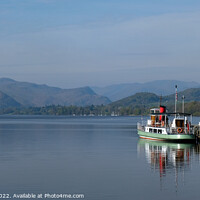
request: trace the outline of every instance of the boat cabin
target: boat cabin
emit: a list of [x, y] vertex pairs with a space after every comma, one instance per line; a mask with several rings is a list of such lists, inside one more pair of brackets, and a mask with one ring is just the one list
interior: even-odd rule
[[168, 123], [168, 118], [165, 113], [166, 113], [166, 107], [162, 106], [159, 107], [161, 108], [156, 108], [150, 109], [150, 112], [151, 120], [148, 120], [147, 124], [150, 126], [155, 127], [166, 127]]
[[186, 133], [190, 132], [191, 122], [188, 122], [190, 121], [186, 118], [188, 117], [177, 117], [179, 118], [174, 118], [172, 124], [171, 123], [171, 128], [172, 132], [176, 132], [177, 131], [179, 133]]

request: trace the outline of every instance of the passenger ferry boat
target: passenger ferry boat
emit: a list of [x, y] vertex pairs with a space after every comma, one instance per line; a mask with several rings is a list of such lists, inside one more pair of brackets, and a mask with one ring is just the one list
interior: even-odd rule
[[[185, 140], [183, 141], [190, 140], [194, 140], [196, 139], [194, 131], [194, 127], [188, 117], [189, 117], [189, 115], [192, 120], [192, 115], [184, 113], [169, 113], [165, 112], [165, 107], [160, 105], [160, 109], [156, 108], [151, 109], [150, 112], [151, 119], [147, 120], [147, 124], [143, 125], [139, 123], [137, 124], [138, 134], [141, 138], [149, 139], [154, 140], [178, 140], [176, 141]], [[172, 116], [175, 115], [174, 119], [173, 119], [171, 123], [170, 119], [170, 116]]]
[[[140, 138], [142, 138], [154, 140], [161, 140], [182, 141], [191, 141], [195, 141], [196, 138], [194, 126], [192, 124], [192, 115], [190, 114], [184, 113], [184, 108], [182, 113], [178, 112], [176, 112], [177, 90], [176, 89], [175, 104], [175, 112], [173, 113], [169, 113], [166, 111], [166, 107], [161, 105], [161, 102], [160, 104], [160, 108], [156, 108], [150, 109], [150, 118], [145, 125], [139, 123], [137, 124], [138, 134]], [[183, 104], [184, 106], [184, 102], [183, 100]]]

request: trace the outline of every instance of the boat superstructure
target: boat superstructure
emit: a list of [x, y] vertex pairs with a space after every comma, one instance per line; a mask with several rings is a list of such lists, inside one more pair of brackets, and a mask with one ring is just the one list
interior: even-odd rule
[[160, 106], [160, 110], [159, 108], [154, 108], [150, 110], [150, 118], [145, 125], [139, 123], [137, 124], [138, 134], [141, 138], [156, 140], [195, 140], [195, 136], [194, 127], [191, 122], [192, 120], [192, 115], [185, 113], [168, 113], [166, 112], [166, 108], [164, 106]]
[[175, 112], [173, 113], [169, 113], [167, 112], [166, 107], [161, 105], [161, 99], [160, 102], [160, 107], [158, 108], [154, 108], [150, 109], [150, 118], [145, 125], [139, 123], [137, 124], [138, 134], [141, 138], [156, 140], [186, 140], [190, 140], [191, 141], [196, 139], [196, 126], [192, 125], [192, 115], [187, 113], [184, 113], [184, 96], [182, 97], [183, 101], [182, 112], [177, 112], [176, 110], [176, 106], [178, 98], [177, 91], [177, 86], [175, 86], [176, 91], [175, 96]]

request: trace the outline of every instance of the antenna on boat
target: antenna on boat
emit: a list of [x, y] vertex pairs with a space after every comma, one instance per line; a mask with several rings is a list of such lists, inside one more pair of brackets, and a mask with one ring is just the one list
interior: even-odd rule
[[185, 96], [183, 94], [182, 99], [182, 113], [184, 113], [184, 102]]
[[175, 85], [175, 118], [176, 118], [177, 104], [178, 97], [177, 90], [177, 85]]

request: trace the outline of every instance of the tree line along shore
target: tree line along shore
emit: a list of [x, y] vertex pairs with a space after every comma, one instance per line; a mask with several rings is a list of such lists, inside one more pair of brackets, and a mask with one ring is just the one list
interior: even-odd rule
[[[31, 107], [9, 108], [4, 108], [0, 109], [0, 114], [3, 115], [3, 114], [10, 115], [58, 115], [79, 116], [129, 116], [148, 115], [149, 113], [149, 109], [154, 107], [158, 107], [159, 105], [158, 104], [138, 105], [140, 104], [133, 106], [124, 106], [104, 105], [100, 105], [96, 106], [94, 105], [82, 107], [83, 106], [68, 106], [52, 105], [41, 107]], [[200, 116], [200, 103], [199, 101], [195, 101], [193, 102], [189, 102], [185, 103], [184, 110], [186, 113], [190, 113], [195, 116]], [[168, 112], [174, 112], [174, 105], [172, 104], [168, 104], [167, 107]], [[182, 110], [182, 105], [180, 102], [177, 106], [177, 111], [181, 112]]]

